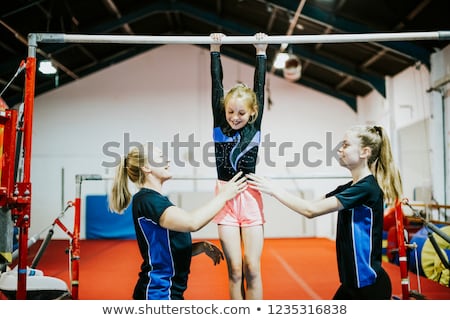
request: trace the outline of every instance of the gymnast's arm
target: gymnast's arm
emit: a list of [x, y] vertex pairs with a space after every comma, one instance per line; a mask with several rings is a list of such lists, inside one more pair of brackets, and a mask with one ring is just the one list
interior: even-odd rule
[[199, 230], [212, 220], [217, 213], [221, 210], [228, 200], [233, 198], [247, 187], [246, 178], [240, 171], [234, 177], [221, 187], [217, 195], [212, 198], [212, 199], [196, 209], [188, 211], [176, 206], [167, 207], [162, 214], [159, 220], [159, 225], [167, 229], [180, 232], [194, 232]]
[[308, 218], [314, 218], [329, 213], [342, 210], [343, 206], [338, 199], [334, 196], [313, 201], [309, 201], [301, 198], [300, 197], [289, 192], [279, 185], [270, 179], [250, 173], [251, 174], [247, 174], [248, 179], [248, 186], [251, 188], [256, 189], [264, 193], [272, 196], [280, 202], [292, 210]]
[[220, 120], [223, 113], [221, 109], [221, 104], [223, 97], [224, 93], [223, 84], [223, 73], [220, 56], [220, 50], [221, 44], [220, 42], [224, 35], [220, 33], [215, 33], [210, 36], [217, 42], [210, 44], [211, 67], [212, 93], [212, 108], [214, 120], [214, 127], [216, 127], [220, 124]]
[[[258, 43], [254, 45], [256, 49], [256, 62], [254, 76], [254, 84], [253, 89], [256, 95], [259, 109], [258, 116], [255, 122], [255, 126], [259, 129], [261, 124], [264, 108], [265, 97], [264, 95], [265, 91], [266, 69], [266, 50], [268, 45], [264, 43]], [[254, 36], [259, 40], [263, 39], [268, 36], [263, 33], [259, 33]]]

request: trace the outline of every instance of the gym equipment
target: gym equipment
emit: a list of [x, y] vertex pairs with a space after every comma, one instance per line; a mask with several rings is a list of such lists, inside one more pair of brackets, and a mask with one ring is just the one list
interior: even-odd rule
[[[141, 44], [211, 44], [214, 40], [209, 36], [143, 36], [121, 35], [90, 35], [39, 33], [29, 33], [28, 38], [28, 56], [25, 62], [19, 68], [25, 67], [25, 84], [23, 117], [20, 117], [21, 122], [17, 129], [17, 134], [20, 138], [16, 143], [8, 144], [14, 153], [22, 157], [21, 170], [18, 170], [17, 161], [12, 171], [6, 170], [6, 180], [4, 185], [5, 167], [2, 168], [2, 180], [0, 198], [0, 206], [8, 205], [11, 209], [12, 216], [19, 231], [19, 253], [17, 299], [26, 299], [27, 264], [27, 255], [28, 233], [31, 216], [31, 183], [30, 178], [31, 160], [32, 131], [36, 70], [36, 59], [38, 42], [51, 43], [62, 43], [66, 42], [79, 43], [103, 43], [124, 44], [128, 43]], [[297, 43], [347, 43], [381, 41], [430, 40], [450, 40], [450, 31], [435, 31], [433, 32], [380, 33], [362, 34], [332, 34], [291, 36], [269, 36], [260, 42], [270, 44]], [[79, 257], [79, 214], [76, 214], [73, 235], [73, 267], [76, 274], [72, 275], [77, 279], [77, 261]], [[220, 43], [225, 44], [252, 44], [258, 41], [252, 36], [227, 36]], [[5, 129], [5, 135], [15, 139], [16, 135], [16, 126], [12, 126], [7, 133]], [[403, 225], [397, 225], [399, 232], [399, 242], [403, 244]], [[77, 293], [77, 283], [72, 283], [73, 290], [72, 294]], [[79, 210], [79, 198], [74, 207]], [[3, 115], [0, 120], [10, 123]]]

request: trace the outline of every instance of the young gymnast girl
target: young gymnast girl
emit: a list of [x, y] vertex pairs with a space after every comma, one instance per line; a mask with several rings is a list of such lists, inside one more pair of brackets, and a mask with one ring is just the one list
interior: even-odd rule
[[[218, 179], [217, 186], [217, 191], [239, 171], [246, 173], [255, 172], [261, 133], [260, 131], [264, 105], [264, 92], [266, 68], [266, 52], [267, 44], [255, 41], [256, 55], [256, 62], [254, 78], [254, 89], [240, 83], [231, 88], [225, 96], [222, 81], [223, 76], [220, 55], [220, 47], [223, 34], [216, 33], [211, 35], [214, 42], [210, 47], [212, 87], [212, 107], [214, 123], [213, 135], [215, 144], [215, 154]], [[228, 267], [229, 289], [231, 299], [262, 299], [262, 285], [260, 261], [264, 239], [263, 229], [264, 219], [262, 200], [260, 192], [249, 188], [228, 202], [220, 213], [215, 217], [214, 221], [218, 226], [219, 236]], [[255, 34], [255, 40], [263, 40], [267, 36], [262, 33]], [[246, 282], [246, 289], [244, 285], [244, 278]]]

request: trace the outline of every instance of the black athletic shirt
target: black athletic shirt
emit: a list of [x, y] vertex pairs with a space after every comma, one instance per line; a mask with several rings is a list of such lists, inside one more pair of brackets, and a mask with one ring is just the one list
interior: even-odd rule
[[160, 217], [167, 208], [173, 206], [169, 199], [156, 191], [151, 189], [143, 188], [133, 196], [132, 205], [133, 219], [139, 248], [143, 261], [133, 296], [137, 300], [179, 300], [183, 299], [183, 294], [187, 287], [188, 276], [190, 271], [190, 266], [192, 254], [192, 243], [191, 234], [187, 232], [179, 232], [171, 231], [160, 226], [159, 223]]
[[352, 185], [352, 181], [327, 194], [327, 197], [334, 196], [340, 201], [344, 208], [338, 212], [336, 244], [336, 249], [339, 275], [341, 283], [346, 286], [356, 288], [361, 288], [375, 283], [377, 276], [382, 271], [382, 243], [383, 221], [383, 193], [373, 175], [369, 175]]
[[266, 68], [266, 55], [256, 55], [256, 64], [254, 76], [254, 85], [253, 89], [256, 94], [259, 109], [257, 118], [253, 123], [249, 123], [244, 127], [237, 131], [233, 130], [226, 121], [223, 104], [224, 92], [222, 80], [223, 76], [221, 61], [219, 52], [211, 52], [212, 101], [212, 107], [214, 123], [213, 136], [215, 147], [216, 167], [219, 180], [227, 181], [231, 179], [237, 172], [241, 171], [245, 174], [255, 172], [259, 145], [261, 140], [261, 134], [260, 129], [264, 106], [264, 92]]

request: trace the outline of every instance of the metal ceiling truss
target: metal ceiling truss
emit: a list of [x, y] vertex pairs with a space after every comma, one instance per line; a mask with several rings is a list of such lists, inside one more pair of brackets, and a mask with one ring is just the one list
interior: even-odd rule
[[[184, 1], [157, 1], [133, 11], [122, 14], [112, 0], [103, 0], [104, 5], [111, 13], [111, 20], [97, 25], [82, 32], [88, 34], [106, 34], [121, 29], [126, 34], [133, 34], [132, 24], [161, 13], [166, 14], [168, 23], [171, 29], [166, 31], [168, 35], [178, 28], [187, 28], [181, 25], [181, 17], [187, 17], [211, 26], [211, 30], [216, 30], [229, 35], [252, 35], [258, 32], [269, 32], [278, 15], [293, 15], [300, 1], [286, 0], [256, 1], [268, 6], [269, 19], [264, 26], [268, 31], [262, 30], [258, 26], [246, 24], [223, 17], [223, 1], [217, 0], [214, 11], [209, 11], [195, 7]], [[303, 85], [332, 96], [343, 101], [356, 111], [357, 105], [357, 95], [349, 93], [343, 90], [346, 85], [352, 83], [359, 86], [368, 88], [367, 93], [373, 88], [384, 97], [386, 93], [384, 76], [367, 71], [367, 68], [388, 53], [394, 53], [430, 67], [430, 53], [425, 49], [410, 42], [387, 41], [382, 43], [369, 43], [377, 49], [372, 56], [357, 65], [353, 65], [348, 62], [332, 59], [319, 50], [322, 44], [318, 43], [315, 48], [304, 46], [291, 46], [292, 53], [300, 57], [305, 67], [314, 66], [336, 75], [341, 80], [336, 84], [332, 85], [309, 76], [305, 73], [297, 82]], [[94, 54], [91, 54], [88, 48], [82, 44], [46, 44], [39, 53], [45, 57], [51, 57], [55, 62], [66, 51], [78, 47], [92, 62], [74, 70], [66, 67], [60, 69], [66, 74], [61, 74], [60, 79], [61, 84], [72, 81], [73, 77], [77, 78], [99, 70], [113, 63], [119, 62], [145, 51], [156, 47], [158, 45], [126, 47], [121, 51], [106, 59], [98, 61]], [[330, 12], [326, 12], [315, 6], [306, 3], [299, 17], [323, 28], [323, 33], [331, 33], [335, 34], [344, 33], [369, 33], [374, 31], [367, 27], [338, 17]], [[223, 53], [246, 64], [253, 65], [254, 58], [250, 51], [237, 50], [231, 46], [223, 46]], [[51, 89], [51, 82], [37, 89], [44, 91]], [[269, 59], [274, 57], [276, 51], [269, 47], [268, 52]], [[283, 77], [282, 72], [274, 72], [278, 76]], [[418, 8], [409, 15], [415, 15]], [[2, 63], [0, 67], [5, 66], [9, 63]]]

